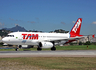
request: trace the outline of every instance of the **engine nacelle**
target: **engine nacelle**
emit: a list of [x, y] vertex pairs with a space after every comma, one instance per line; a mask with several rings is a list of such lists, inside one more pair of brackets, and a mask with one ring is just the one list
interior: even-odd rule
[[40, 42], [39, 45], [41, 48], [52, 48], [53, 47], [53, 43], [49, 42]]

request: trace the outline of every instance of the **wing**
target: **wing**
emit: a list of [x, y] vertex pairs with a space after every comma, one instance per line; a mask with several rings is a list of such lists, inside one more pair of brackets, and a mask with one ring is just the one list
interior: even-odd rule
[[56, 39], [52, 40], [54, 39], [50, 40], [52, 39], [48, 39], [42, 40], [48, 42], [52, 41], [57, 42], [64, 41], [73, 40], [77, 40], [88, 36], [83, 36], [79, 37], [77, 36], [75, 37], [66, 38], [62, 39], [64, 38], [60, 39]]

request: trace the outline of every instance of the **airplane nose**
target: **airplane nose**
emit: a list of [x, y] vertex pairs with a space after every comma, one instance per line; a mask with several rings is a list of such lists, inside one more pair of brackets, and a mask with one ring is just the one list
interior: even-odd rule
[[4, 42], [4, 38], [3, 37], [2, 42]]
[[2, 42], [6, 42], [6, 39], [4, 38], [3, 37]]

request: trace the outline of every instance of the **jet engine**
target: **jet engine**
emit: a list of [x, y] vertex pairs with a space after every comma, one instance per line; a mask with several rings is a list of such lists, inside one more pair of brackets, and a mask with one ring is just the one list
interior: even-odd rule
[[40, 42], [39, 45], [39, 47], [44, 48], [52, 48], [53, 47], [53, 43], [49, 42]]

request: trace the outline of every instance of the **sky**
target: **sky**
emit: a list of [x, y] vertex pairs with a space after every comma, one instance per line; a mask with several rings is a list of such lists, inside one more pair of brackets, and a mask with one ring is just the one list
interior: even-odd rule
[[82, 23], [81, 30], [80, 34], [85, 35], [95, 34], [96, 36], [96, 0], [0, 0], [0, 29], [3, 28], [11, 28], [16, 26], [17, 25], [24, 27], [27, 30], [35, 30], [47, 32], [56, 30], [57, 29], [62, 29], [68, 31], [70, 31], [72, 28], [74, 24], [77, 20], [78, 18], [82, 18]]

